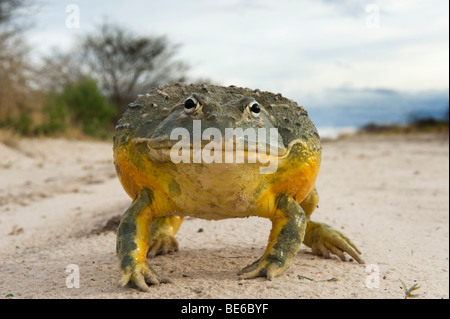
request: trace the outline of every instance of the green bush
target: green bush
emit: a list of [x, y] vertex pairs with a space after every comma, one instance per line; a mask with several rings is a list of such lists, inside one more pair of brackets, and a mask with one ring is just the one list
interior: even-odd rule
[[32, 129], [33, 123], [31, 115], [31, 111], [27, 109], [24, 109], [20, 114], [13, 116], [9, 117], [5, 120], [1, 122], [0, 123], [0, 127], [2, 127], [9, 128], [22, 135], [29, 135], [32, 133]]
[[111, 122], [112, 117], [116, 114], [117, 110], [109, 103], [99, 90], [96, 82], [92, 79], [87, 78], [75, 83], [70, 84], [65, 87], [61, 97], [63, 101], [67, 106], [72, 120], [80, 124], [84, 133], [93, 136], [104, 136]]
[[43, 122], [37, 129], [37, 133], [52, 134], [59, 132], [64, 132], [68, 126], [80, 127], [85, 134], [95, 137], [103, 138], [107, 136], [113, 117], [117, 112], [116, 108], [108, 102], [105, 96], [100, 92], [96, 83], [93, 79], [87, 78], [76, 82], [67, 84], [61, 93], [55, 93], [53, 92], [47, 93], [44, 106], [42, 110]]
[[57, 133], [65, 132], [68, 126], [68, 118], [69, 114], [68, 109], [60, 95], [54, 92], [50, 92], [45, 94], [44, 100], [44, 104], [42, 110], [42, 123], [35, 128], [35, 134], [51, 135]]

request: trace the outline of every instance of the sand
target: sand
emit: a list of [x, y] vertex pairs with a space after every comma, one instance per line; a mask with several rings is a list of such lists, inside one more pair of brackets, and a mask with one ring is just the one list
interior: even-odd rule
[[359, 264], [354, 261], [343, 262], [336, 257], [325, 259], [312, 255], [308, 247], [302, 246], [291, 267], [282, 275], [269, 282], [262, 278], [251, 280], [238, 280], [237, 272], [264, 252], [271, 225], [267, 219], [255, 218], [210, 221], [186, 218], [177, 236], [180, 246], [180, 252], [154, 258], [151, 262], [157, 272], [173, 282], [152, 287], [149, 293], [121, 287], [117, 258], [115, 254], [115, 222], [131, 202], [116, 177], [113, 166], [111, 143], [57, 139], [22, 139], [9, 143], [0, 143], [0, 298], [312, 298], [405, 298], [402, 280], [408, 288], [416, 284], [421, 287], [412, 293], [421, 298], [449, 298], [449, 135], [376, 135], [349, 137], [323, 143], [323, 161], [317, 184], [321, 201], [312, 219], [327, 223], [346, 233], [359, 247], [366, 264]]

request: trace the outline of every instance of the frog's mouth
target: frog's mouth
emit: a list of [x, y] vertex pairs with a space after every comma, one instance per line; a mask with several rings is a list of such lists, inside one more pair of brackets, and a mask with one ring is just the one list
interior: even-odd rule
[[247, 162], [251, 163], [252, 159], [262, 159], [263, 162], [275, 157], [280, 158], [287, 155], [289, 147], [287, 148], [281, 143], [258, 143], [258, 141], [246, 139], [236, 140], [225, 140], [224, 138], [217, 140], [186, 141], [180, 140], [172, 140], [166, 137], [160, 138], [133, 138], [133, 144], [143, 144], [147, 145], [146, 152], [150, 160], [157, 162], [168, 162], [166, 161], [178, 162], [199, 163], [204, 162], [208, 163], [215, 162], [224, 163], [235, 162], [240, 163]]

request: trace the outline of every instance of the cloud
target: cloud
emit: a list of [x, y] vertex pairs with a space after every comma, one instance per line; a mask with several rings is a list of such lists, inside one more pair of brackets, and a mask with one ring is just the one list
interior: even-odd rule
[[[48, 5], [36, 17], [39, 26], [30, 33], [35, 49], [50, 52], [53, 46], [68, 47], [78, 34], [92, 30], [93, 26], [107, 17], [110, 22], [117, 22], [143, 34], [165, 35], [175, 44], [180, 44], [177, 57], [191, 64], [190, 74], [194, 78], [207, 78], [224, 85], [233, 84], [277, 92], [319, 109], [331, 104], [349, 113], [349, 104], [354, 111], [358, 104], [379, 107], [401, 105], [414, 105], [419, 100], [426, 106], [433, 100], [425, 98], [425, 92], [448, 92], [449, 78], [448, 1], [436, 0], [423, 1], [413, 0], [353, 0], [331, 1], [281, 0], [276, 2], [267, 0], [198, 1], [149, 1], [129, 0], [125, 2], [111, 2], [106, 6], [98, 2], [79, 0], [81, 28], [76, 31], [65, 28], [65, 7], [56, 0], [47, 0]], [[372, 3], [379, 6], [380, 28], [368, 28], [366, 6]]]
[[306, 97], [304, 101], [312, 119], [321, 127], [343, 127], [347, 126], [360, 127], [369, 123], [390, 124], [407, 122], [411, 116], [442, 118], [448, 112], [449, 106], [449, 90], [437, 90], [414, 92], [406, 92], [383, 88], [367, 88], [359, 89], [351, 87], [344, 87], [331, 90], [324, 91], [320, 98], [313, 96]]
[[364, 13], [365, 7], [374, 1], [362, 0], [342, 0], [338, 1], [332, 0], [318, 0], [323, 4], [332, 7], [338, 14], [353, 17], [361, 17]]

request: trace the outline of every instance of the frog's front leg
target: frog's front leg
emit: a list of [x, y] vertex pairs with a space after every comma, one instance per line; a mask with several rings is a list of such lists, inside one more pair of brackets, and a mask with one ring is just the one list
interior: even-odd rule
[[159, 284], [161, 280], [154, 270], [150, 267], [147, 260], [147, 256], [149, 236], [149, 229], [153, 218], [152, 209], [152, 204], [154, 200], [154, 193], [149, 189], [143, 189], [127, 210], [123, 216], [117, 232], [117, 242], [116, 249], [118, 257], [120, 261], [120, 266], [122, 273], [122, 285], [129, 283], [134, 284], [139, 290], [148, 291], [149, 289], [148, 285]]
[[263, 256], [258, 260], [241, 270], [239, 274], [242, 279], [247, 279], [264, 276], [271, 281], [275, 276], [280, 274], [290, 266], [300, 247], [304, 238], [306, 227], [306, 217], [304, 212], [300, 205], [292, 198], [282, 194], [279, 199], [275, 213], [272, 219], [272, 228], [269, 239], [269, 243]]

